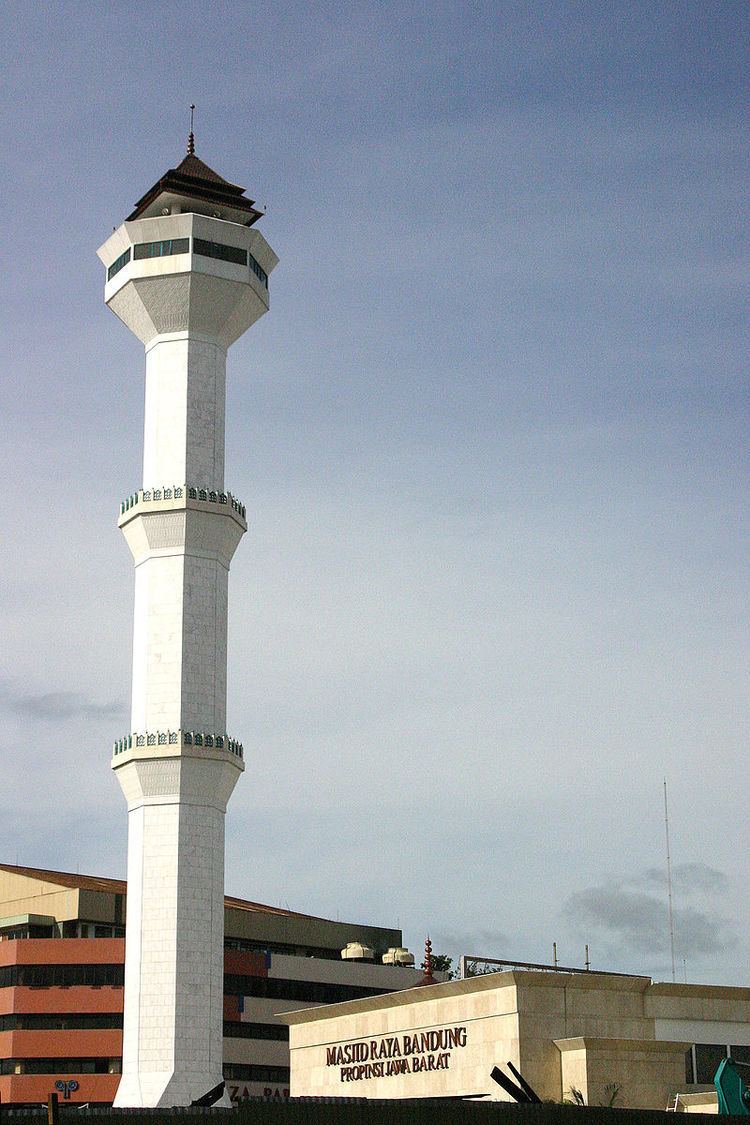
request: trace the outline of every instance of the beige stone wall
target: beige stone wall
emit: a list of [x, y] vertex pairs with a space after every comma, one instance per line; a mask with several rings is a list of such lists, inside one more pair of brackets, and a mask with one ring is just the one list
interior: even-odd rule
[[615, 1105], [622, 1108], [666, 1108], [674, 1103], [675, 1092], [684, 1084], [684, 1057], [689, 1043], [664, 1043], [649, 1039], [632, 1039], [578, 1037], [555, 1042], [561, 1057], [561, 1077], [564, 1097], [570, 1098], [572, 1088], [579, 1089], [588, 1105], [609, 1105], [614, 1086], [618, 1088]]
[[750, 1044], [750, 988], [663, 983], [656, 983], [650, 987], [644, 998], [644, 1013], [654, 1020], [656, 1037], [660, 1039], [676, 1039], [707, 1043]]
[[566, 1089], [561, 1073], [560, 1053], [554, 1040], [580, 1036], [647, 1039], [654, 1037], [654, 1020], [645, 1019], [643, 1012], [643, 996], [650, 983], [649, 978], [626, 978], [544, 973], [516, 973], [515, 977], [519, 1009], [520, 1070], [542, 1099], [561, 1100]]
[[[290, 1027], [291, 1095], [385, 1098], [401, 1098], [452, 1095], [485, 1095], [502, 1101], [508, 1096], [488, 1078], [493, 1066], [510, 1060], [518, 1064], [518, 1033], [515, 986], [511, 980], [503, 987], [485, 988], [474, 992], [456, 991], [464, 982], [421, 989], [411, 989], [391, 997], [387, 1006], [377, 1003], [381, 998], [336, 1005], [336, 1017], [294, 1024]], [[404, 1053], [404, 1034], [412, 1037], [429, 1031], [438, 1032], [465, 1028], [465, 1044], [442, 1050]], [[365, 1063], [327, 1063], [328, 1049], [338, 1044], [367, 1053]], [[375, 1057], [384, 1072], [357, 1075], [357, 1066], [373, 1065], [372, 1043], [391, 1045], [395, 1039], [399, 1052], [391, 1057]], [[386, 1073], [400, 1066], [403, 1059], [409, 1067], [409, 1073]], [[415, 1073], [413, 1068], [426, 1066]]]
[[[750, 989], [706, 986], [654, 985], [647, 977], [637, 977], [510, 971], [418, 989], [287, 1015], [290, 1028], [292, 1094], [389, 1098], [480, 1095], [497, 1101], [509, 1098], [489, 1077], [493, 1068], [512, 1062], [542, 1098], [560, 1101], [574, 1085], [590, 1104], [607, 1104], [611, 1083], [621, 1086], [617, 1106], [664, 1109], [685, 1086], [685, 1054], [692, 1042], [745, 1042], [750, 1040]], [[454, 1048], [441, 1069], [386, 1075], [375, 1069], [353, 1071], [351, 1067], [373, 1061], [371, 1056], [344, 1060], [349, 1069], [342, 1077], [342, 1065], [327, 1065], [327, 1049], [337, 1044], [352, 1046], [374, 1040], [378, 1051], [383, 1038], [465, 1026], [466, 1045]]]

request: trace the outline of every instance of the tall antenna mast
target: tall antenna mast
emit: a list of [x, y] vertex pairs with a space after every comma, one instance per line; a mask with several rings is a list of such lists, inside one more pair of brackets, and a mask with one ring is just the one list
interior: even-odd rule
[[672, 884], [668, 812], [667, 789], [666, 777], [663, 783], [666, 849], [668, 900], [668, 909], [670, 940], [671, 964], [672, 982], [676, 982], [675, 961], [674, 930]]

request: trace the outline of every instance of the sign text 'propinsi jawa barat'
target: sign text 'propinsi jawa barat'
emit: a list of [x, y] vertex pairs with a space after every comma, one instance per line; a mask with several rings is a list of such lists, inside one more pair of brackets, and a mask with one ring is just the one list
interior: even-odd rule
[[466, 1047], [467, 1031], [465, 1025], [449, 1028], [382, 1037], [378, 1039], [362, 1040], [331, 1046], [326, 1049], [326, 1065], [340, 1067], [340, 1082], [346, 1082], [449, 1069], [452, 1050]]

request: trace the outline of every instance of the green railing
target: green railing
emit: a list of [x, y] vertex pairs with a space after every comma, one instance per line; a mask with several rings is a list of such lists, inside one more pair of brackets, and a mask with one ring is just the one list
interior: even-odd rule
[[176, 485], [156, 488], [138, 490], [127, 497], [120, 503], [120, 511], [121, 515], [143, 502], [180, 500], [187, 499], [200, 502], [230, 506], [242, 519], [246, 519], [246, 507], [240, 501], [229, 492], [193, 485]]
[[226, 751], [242, 759], [244, 755], [243, 743], [224, 734], [194, 731], [131, 732], [113, 743], [113, 756], [134, 749], [162, 746], [186, 746], [210, 749], [214, 748]]

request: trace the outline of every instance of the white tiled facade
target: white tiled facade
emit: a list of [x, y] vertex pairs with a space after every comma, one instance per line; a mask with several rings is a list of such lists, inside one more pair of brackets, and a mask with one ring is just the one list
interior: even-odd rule
[[225, 386], [226, 350], [215, 341], [179, 333], [156, 338], [146, 349], [145, 433], [143, 478], [144, 488], [160, 487], [166, 483], [193, 482], [212, 488], [223, 488], [224, 474]]
[[[118, 1106], [168, 1106], [189, 1104], [222, 1081], [224, 838], [225, 805], [244, 766], [240, 749], [226, 733], [227, 596], [229, 564], [246, 526], [243, 508], [224, 488], [225, 379], [227, 347], [268, 309], [268, 291], [249, 267], [195, 253], [195, 239], [248, 251], [268, 274], [278, 260], [259, 233], [239, 223], [193, 212], [188, 199], [183, 212], [124, 222], [98, 251], [107, 268], [130, 249], [130, 261], [106, 283], [105, 302], [145, 345], [146, 363], [143, 487], [123, 504], [119, 522], [135, 562], [135, 591], [131, 733], [117, 745], [113, 765], [129, 807], [128, 877], [129, 911], [126, 945], [123, 1075], [115, 1102]], [[169, 243], [157, 256], [136, 257], [133, 247]], [[170, 241], [180, 239], [190, 250], [173, 252]]]

